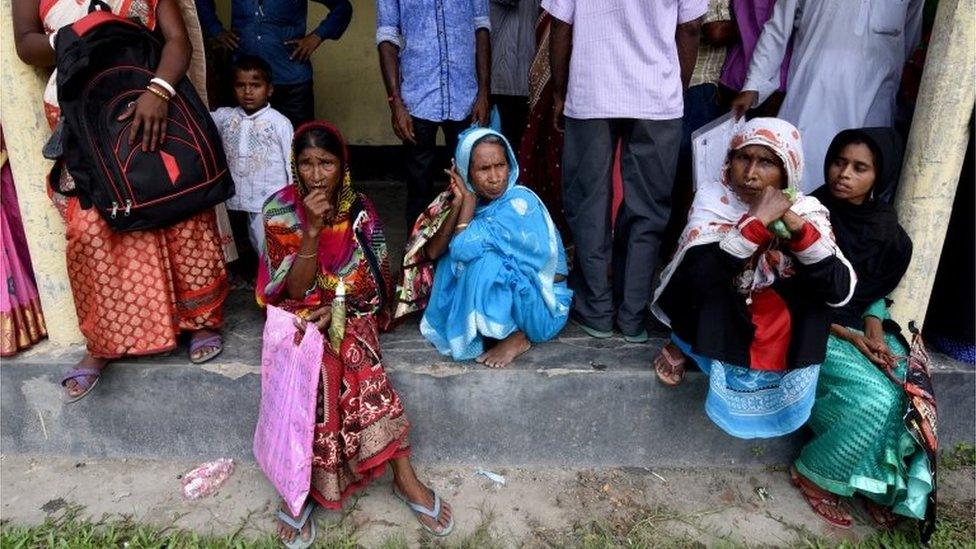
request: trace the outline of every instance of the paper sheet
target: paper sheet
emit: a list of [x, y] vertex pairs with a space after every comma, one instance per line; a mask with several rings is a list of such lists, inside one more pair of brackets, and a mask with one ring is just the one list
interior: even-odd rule
[[701, 127], [692, 134], [693, 170], [694, 190], [698, 189], [700, 185], [719, 180], [721, 172], [732, 136], [745, 122], [744, 116], [737, 121], [735, 121], [732, 111]]

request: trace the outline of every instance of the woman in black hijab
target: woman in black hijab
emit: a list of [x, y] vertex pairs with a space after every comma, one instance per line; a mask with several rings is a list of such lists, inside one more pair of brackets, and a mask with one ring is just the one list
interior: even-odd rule
[[890, 127], [845, 130], [836, 137], [827, 152], [825, 164], [825, 185], [811, 193], [829, 209], [837, 243], [853, 266], [858, 279], [854, 295], [847, 305], [834, 310], [826, 359], [822, 364], [815, 403], [809, 423], [815, 437], [804, 447], [790, 474], [814, 511], [831, 524], [844, 528], [851, 524], [851, 516], [842, 506], [838, 497], [862, 496], [871, 517], [883, 527], [890, 528], [900, 515], [923, 520], [933, 480], [927, 455], [906, 429], [902, 416], [906, 409], [906, 396], [879, 368], [890, 364], [896, 377], [905, 378], [907, 350], [898, 336], [898, 328], [888, 317], [886, 296], [893, 291], [906, 271], [911, 258], [913, 244], [899, 223], [891, 201], [899, 175], [903, 152], [900, 136]]

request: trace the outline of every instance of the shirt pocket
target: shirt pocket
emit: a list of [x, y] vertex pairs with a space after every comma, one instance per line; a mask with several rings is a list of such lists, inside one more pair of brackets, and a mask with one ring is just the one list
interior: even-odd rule
[[878, 34], [893, 36], [897, 36], [901, 35], [905, 25], [909, 0], [872, 0], [871, 4], [870, 25], [871, 31]]

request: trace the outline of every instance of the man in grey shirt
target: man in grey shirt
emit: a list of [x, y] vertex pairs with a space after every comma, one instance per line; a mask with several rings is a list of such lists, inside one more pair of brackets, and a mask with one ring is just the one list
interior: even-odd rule
[[540, 0], [490, 0], [490, 7], [492, 60], [491, 81], [491, 102], [499, 108], [503, 134], [515, 150], [519, 149], [528, 114], [528, 73], [536, 51], [535, 27], [540, 11]]

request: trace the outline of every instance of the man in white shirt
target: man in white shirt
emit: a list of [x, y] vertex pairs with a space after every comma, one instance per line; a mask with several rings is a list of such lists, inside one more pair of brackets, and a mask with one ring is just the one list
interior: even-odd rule
[[806, 166], [800, 185], [803, 192], [810, 192], [823, 184], [823, 164], [827, 148], [835, 135], [845, 128], [893, 126], [896, 96], [906, 58], [920, 41], [923, 0], [777, 0], [771, 19], [766, 22], [753, 54], [743, 91], [733, 100], [732, 109], [740, 113], [761, 103], [780, 86], [780, 66], [792, 36], [794, 42], [786, 93], [779, 117], [792, 123], [801, 131]]

